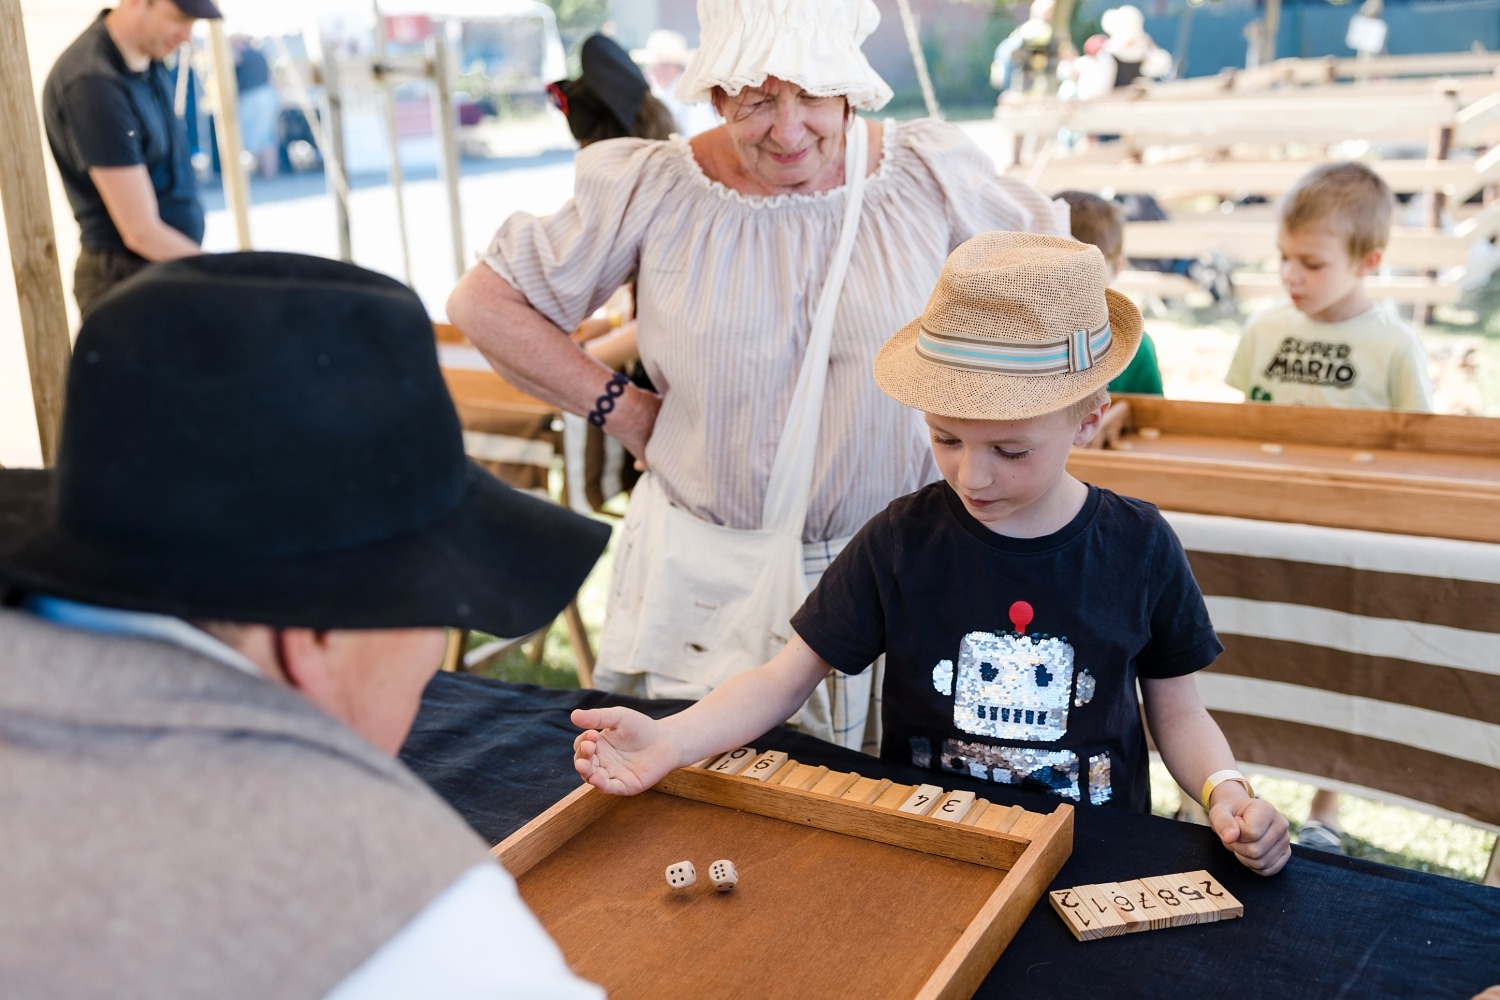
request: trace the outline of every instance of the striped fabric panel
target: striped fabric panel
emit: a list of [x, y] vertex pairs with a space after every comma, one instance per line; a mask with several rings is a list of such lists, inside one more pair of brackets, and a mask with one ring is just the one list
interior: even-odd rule
[[[1445, 576], [1424, 576], [1409, 572], [1413, 564], [1407, 563], [1401, 572], [1384, 572], [1276, 558], [1247, 559], [1240, 555], [1193, 550], [1193, 570], [1206, 594], [1232, 595], [1243, 600], [1277, 602], [1285, 600], [1285, 581], [1295, 575], [1299, 582], [1299, 602], [1305, 605], [1367, 618], [1388, 618], [1468, 630], [1489, 618], [1492, 627], [1500, 629], [1500, 582], [1475, 581]], [[1454, 571], [1451, 563], [1433, 560], [1429, 563], [1449, 574]]]
[[1226, 651], [1199, 679], [1200, 692], [1242, 761], [1428, 805], [1441, 812], [1500, 830], [1500, 546], [1171, 513], [1167, 515], [1182, 538]]
[[1329, 778], [1351, 791], [1371, 790], [1377, 797], [1395, 796], [1418, 807], [1430, 806], [1458, 820], [1500, 829], [1500, 785], [1494, 768], [1465, 759], [1448, 756], [1375, 735], [1346, 734], [1321, 727], [1217, 709], [1213, 714], [1240, 759], [1297, 775]]

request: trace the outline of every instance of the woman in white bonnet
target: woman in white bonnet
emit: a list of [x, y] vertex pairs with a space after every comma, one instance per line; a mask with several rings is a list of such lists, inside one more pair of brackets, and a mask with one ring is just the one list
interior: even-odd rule
[[[854, 532], [889, 501], [937, 478], [923, 425], [878, 390], [870, 373], [874, 355], [890, 333], [920, 314], [949, 251], [978, 231], [1067, 232], [1048, 199], [1022, 182], [998, 176], [992, 161], [956, 127], [938, 120], [866, 121], [855, 113], [880, 109], [893, 95], [859, 50], [880, 19], [872, 0], [699, 0], [700, 45], [676, 88], [681, 100], [712, 102], [724, 123], [695, 137], [660, 143], [621, 139], [597, 143], [578, 154], [574, 199], [552, 216], [512, 215], [449, 298], [448, 314], [502, 373], [524, 389], [600, 424], [649, 466], [615, 543], [615, 575], [595, 679], [599, 688], [652, 697], [697, 697], [766, 655], [734, 647], [723, 588], [752, 571], [718, 549], [682, 552], [682, 530], [661, 533], [666, 513], [732, 529], [759, 529], [778, 507], [785, 482], [795, 482], [792, 550], [812, 582]], [[565, 334], [631, 276], [637, 278], [639, 353], [660, 395], [621, 385]], [[800, 432], [787, 427], [794, 394], [845, 218], [851, 179], [845, 161], [866, 141], [852, 248], [832, 319], [827, 366], [809, 365], [823, 398]], [[804, 729], [854, 748], [872, 744], [866, 730], [873, 670], [817, 691], [799, 719]], [[802, 595], [787, 581], [782, 608], [764, 613], [763, 632], [784, 634]], [[779, 447], [784, 440], [807, 442], [804, 453]], [[791, 473], [771, 471], [778, 453]]]
[[1113, 85], [1116, 89], [1128, 87], [1140, 78], [1155, 79], [1167, 76], [1172, 70], [1171, 54], [1157, 45], [1152, 37], [1144, 30], [1144, 17], [1140, 9], [1129, 3], [1106, 10], [1101, 17], [1101, 27], [1108, 38], [1103, 47], [1103, 52], [1113, 60], [1116, 68]]

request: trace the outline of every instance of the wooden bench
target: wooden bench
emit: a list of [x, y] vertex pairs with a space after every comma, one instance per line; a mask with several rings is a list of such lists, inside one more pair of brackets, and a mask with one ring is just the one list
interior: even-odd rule
[[[1323, 160], [1238, 160], [1234, 159], [1152, 162], [1108, 161], [1064, 157], [1051, 159], [1038, 170], [1015, 168], [1011, 171], [1046, 192], [1071, 189], [1095, 192], [1149, 193], [1164, 202], [1206, 195], [1228, 200], [1258, 195], [1274, 201], [1283, 195], [1295, 182]], [[1454, 160], [1410, 159], [1364, 161], [1399, 195], [1438, 191], [1452, 203], [1461, 204], [1483, 190], [1500, 184], [1500, 147], [1471, 159]]]

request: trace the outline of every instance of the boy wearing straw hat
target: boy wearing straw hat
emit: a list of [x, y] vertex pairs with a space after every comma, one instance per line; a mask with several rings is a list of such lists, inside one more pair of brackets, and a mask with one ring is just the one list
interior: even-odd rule
[[875, 360], [876, 382], [893, 398], [924, 413], [942, 479], [892, 503], [860, 530], [792, 620], [794, 639], [767, 664], [734, 678], [682, 713], [658, 722], [620, 707], [577, 711], [576, 767], [585, 780], [610, 793], [631, 794], [650, 786], [670, 769], [748, 742], [789, 716], [828, 670], [855, 671], [885, 653], [882, 757], [1044, 791], [1075, 801], [1143, 811], [1149, 807], [1147, 752], [1134, 686], [1139, 678], [1153, 737], [1175, 779], [1205, 802], [1213, 829], [1243, 865], [1273, 875], [1290, 857], [1287, 823], [1273, 805], [1254, 797], [1217, 726], [1202, 707], [1191, 676], [1222, 651], [1180, 544], [1153, 505], [1081, 483], [1065, 471], [1070, 448], [1094, 437], [1109, 401], [1105, 386], [1127, 366], [1141, 339], [1141, 316], [1127, 298], [1106, 288], [1106, 265], [1097, 248], [1059, 237], [997, 232], [974, 237], [950, 254], [923, 315], [890, 338]]

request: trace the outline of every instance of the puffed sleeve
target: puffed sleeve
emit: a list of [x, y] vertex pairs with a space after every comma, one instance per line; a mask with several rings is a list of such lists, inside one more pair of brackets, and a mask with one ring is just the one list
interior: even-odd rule
[[950, 227], [950, 244], [955, 247], [977, 233], [996, 230], [1028, 232], [1070, 236], [1067, 215], [1059, 212], [1050, 199], [1027, 183], [999, 173], [992, 158], [977, 146], [961, 129], [951, 123], [932, 119], [921, 119], [901, 124], [899, 142], [909, 148], [945, 201]]
[[672, 143], [627, 139], [598, 142], [581, 151], [576, 159], [574, 197], [555, 214], [541, 218], [519, 211], [505, 220], [480, 258], [503, 279], [523, 293], [531, 305], [563, 330], [572, 330], [637, 271], [640, 244], [654, 211], [671, 185], [665, 158], [682, 153]]

